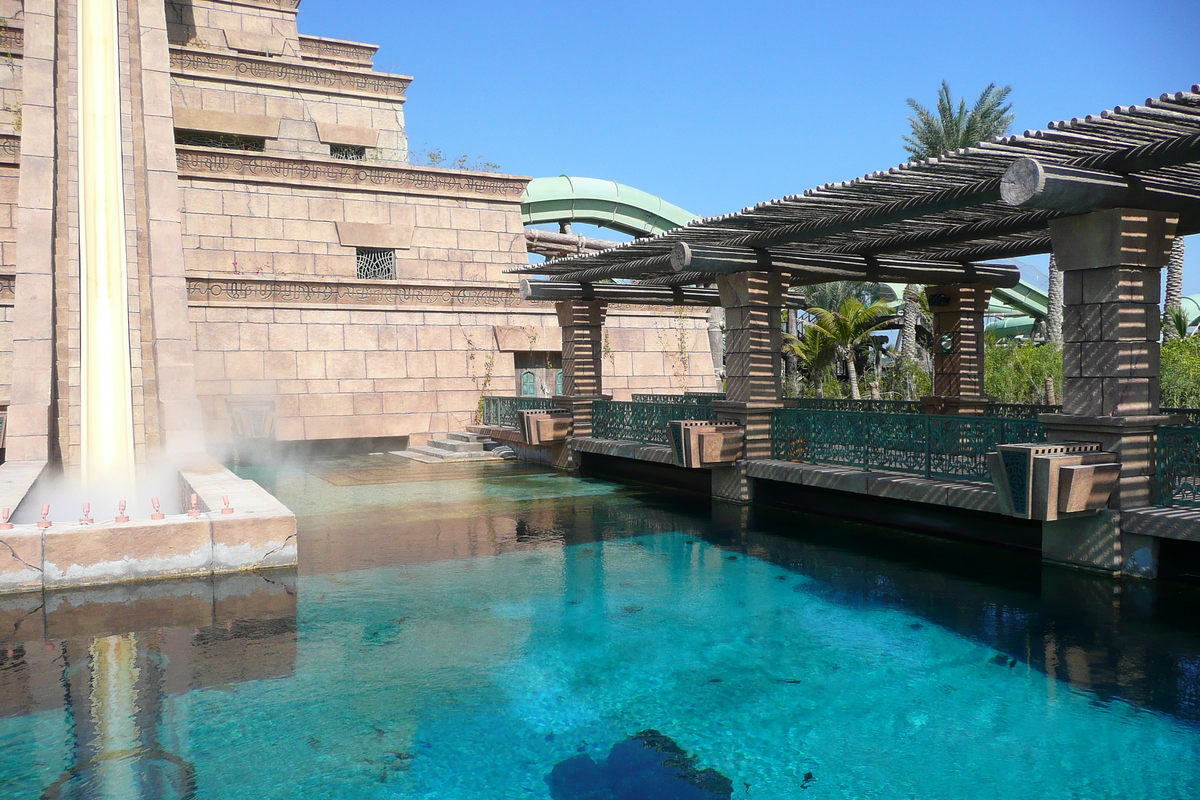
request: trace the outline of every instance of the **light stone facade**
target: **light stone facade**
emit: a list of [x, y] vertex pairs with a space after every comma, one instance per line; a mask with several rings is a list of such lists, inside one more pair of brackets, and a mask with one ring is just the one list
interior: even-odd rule
[[[165, 0], [119, 0], [119, 10], [151, 34], [121, 45], [132, 360], [134, 377], [135, 442], [140, 460], [189, 424], [165, 418], [169, 411], [186, 418], [190, 394], [192, 364], [205, 440], [215, 453], [233, 439], [238, 403], [270, 410], [276, 440], [288, 442], [407, 437], [410, 445], [472, 422], [482, 393], [517, 394], [520, 363], [559, 364], [562, 338], [553, 305], [519, 300], [516, 279], [503, 270], [527, 263], [520, 207], [525, 177], [411, 166], [405, 132], [405, 90], [412, 79], [373, 71], [374, 46], [298, 34], [298, 0]], [[56, 24], [59, 47], [75, 47], [74, 4], [0, 0], [0, 401], [13, 404], [20, 459], [59, 455], [68, 466], [78, 459], [80, 399], [75, 63], [53, 68], [49, 55], [25, 54], [27, 11]], [[604, 390], [624, 400], [634, 391], [716, 389], [703, 311], [612, 306], [604, 335]], [[26, 247], [53, 248], [53, 301], [29, 304], [28, 357], [52, 347], [59, 366], [23, 375], [28, 401], [13, 399], [13, 330], [19, 286], [34, 287], [48, 272], [18, 267], [19, 163], [33, 177], [55, 158], [54, 200], [30, 194], [29, 210], [54, 202], [53, 229], [40, 229], [30, 215]], [[394, 251], [395, 280], [359, 278], [358, 249]], [[156, 288], [187, 282], [187, 317], [157, 308]], [[53, 88], [37, 101], [23, 93], [23, 73], [31, 62], [53, 78]], [[37, 412], [48, 396], [52, 419], [40, 422]], [[62, 132], [56, 137], [43, 130], [49, 119]]]

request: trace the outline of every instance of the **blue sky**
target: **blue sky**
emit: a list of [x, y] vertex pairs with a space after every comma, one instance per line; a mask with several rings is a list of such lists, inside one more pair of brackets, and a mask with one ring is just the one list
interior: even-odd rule
[[[612, 179], [649, 191], [697, 214], [719, 214], [832, 181], [846, 180], [905, 161], [901, 138], [908, 130], [908, 96], [931, 106], [943, 78], [957, 95], [973, 99], [990, 81], [1013, 86], [1014, 133], [1200, 84], [1200, 47], [1194, 34], [1200, 11], [1195, 0], [1075, 0], [1032, 2], [649, 2], [396, 2], [392, 0], [303, 0], [299, 20], [301, 32], [380, 44], [376, 68], [415, 76], [405, 110], [411, 146], [484, 157], [511, 173], [535, 176], [566, 174]], [[1200, 236], [1190, 245], [1185, 292], [1200, 293]]]

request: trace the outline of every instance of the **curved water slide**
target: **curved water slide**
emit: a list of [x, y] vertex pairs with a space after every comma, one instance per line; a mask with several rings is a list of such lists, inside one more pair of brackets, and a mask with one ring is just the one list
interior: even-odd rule
[[[686, 224], [699, 217], [648, 192], [609, 180], [561, 175], [557, 177], [534, 178], [528, 185], [521, 206], [524, 225], [572, 222], [592, 224], [637, 237], [658, 234]], [[993, 313], [1025, 315], [1011, 319], [1032, 328], [1033, 318], [1045, 318], [1048, 301], [1045, 294], [1031, 284], [1023, 281], [1011, 289], [996, 289], [993, 293]], [[904, 286], [900, 284], [887, 284], [897, 300], [902, 298]]]

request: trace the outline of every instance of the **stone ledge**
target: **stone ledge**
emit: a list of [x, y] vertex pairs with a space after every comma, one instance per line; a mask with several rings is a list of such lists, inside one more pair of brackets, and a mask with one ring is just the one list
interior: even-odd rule
[[406, 90], [412, 80], [411, 76], [366, 71], [332, 66], [313, 66], [307, 63], [229, 53], [172, 47], [170, 53], [172, 75], [234, 83], [281, 87], [303, 91], [404, 102]]
[[[31, 524], [21, 524], [0, 533], [0, 594], [70, 587], [114, 584], [151, 579], [209, 576], [215, 574], [297, 564], [296, 517], [276, 499], [252, 481], [243, 480], [212, 460], [181, 471], [185, 494], [197, 493], [201, 513], [194, 517], [183, 514], [170, 515], [163, 520], [139, 519], [126, 523], [104, 520], [91, 524], [57, 522], [42, 530]], [[27, 480], [31, 486], [41, 469], [37, 463], [13, 464], [13, 487]], [[222, 513], [224, 496], [229, 496], [232, 513]]]
[[1164, 538], [1192, 541], [1200, 541], [1200, 508], [1152, 506], [1126, 510], [1121, 513], [1121, 532]]
[[747, 473], [749, 477], [920, 503], [999, 514], [1000, 510], [994, 490], [989, 484], [978, 482], [933, 480], [905, 474], [865, 471], [857, 468], [822, 465], [802, 464], [797, 462], [770, 459], [747, 461]]
[[516, 428], [504, 426], [482, 425], [471, 424], [466, 426], [467, 432], [476, 433], [491, 438], [498, 441], [511, 442], [522, 442], [521, 432]]
[[666, 446], [619, 440], [607, 440], [592, 438], [575, 438], [568, 441], [569, 448], [575, 451], [627, 458], [635, 460], [674, 465], [672, 450]]

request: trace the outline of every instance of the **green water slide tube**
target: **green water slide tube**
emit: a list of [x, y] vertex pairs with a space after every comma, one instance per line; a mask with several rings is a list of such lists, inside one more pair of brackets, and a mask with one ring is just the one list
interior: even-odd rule
[[698, 217], [656, 196], [611, 180], [563, 176], [532, 179], [529, 183], [521, 206], [524, 223], [528, 225], [563, 222], [588, 223], [634, 236], [656, 235], [686, 224]]

